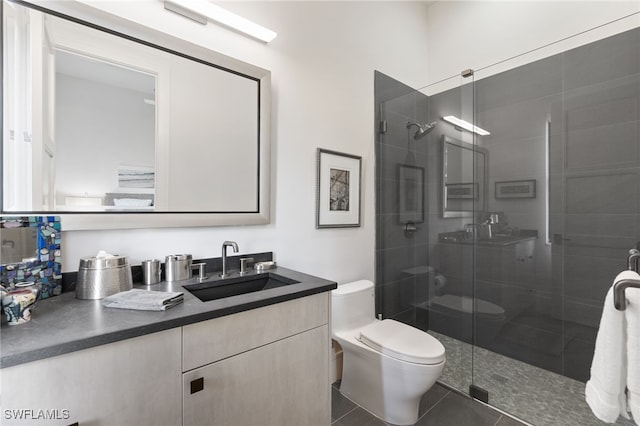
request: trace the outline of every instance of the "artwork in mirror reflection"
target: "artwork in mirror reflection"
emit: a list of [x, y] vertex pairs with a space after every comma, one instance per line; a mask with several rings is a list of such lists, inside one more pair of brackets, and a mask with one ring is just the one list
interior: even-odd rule
[[411, 165], [399, 164], [398, 195], [399, 222], [402, 224], [415, 223], [420, 223], [424, 222], [424, 168]]
[[61, 255], [61, 225], [60, 218], [56, 216], [18, 216], [14, 217], [2, 216], [0, 222], [1, 259], [0, 270], [0, 284], [6, 289], [13, 289], [18, 285], [29, 283], [39, 289], [39, 298], [42, 299], [61, 294], [62, 290]]
[[444, 135], [442, 144], [443, 184], [442, 198], [443, 212], [443, 217], [459, 217], [472, 216], [473, 211], [486, 211], [486, 187], [488, 168], [488, 150]]
[[[4, 61], [9, 65], [4, 77], [7, 97], [13, 106], [3, 119], [6, 132], [3, 141], [4, 168], [2, 209], [4, 213], [45, 212], [234, 212], [249, 213], [259, 211], [260, 153], [260, 79], [222, 68], [205, 61], [181, 55], [4, 0]], [[25, 98], [32, 93], [32, 101]]]

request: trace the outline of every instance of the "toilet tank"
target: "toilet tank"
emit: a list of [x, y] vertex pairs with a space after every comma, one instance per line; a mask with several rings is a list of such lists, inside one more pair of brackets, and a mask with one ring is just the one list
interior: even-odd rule
[[331, 292], [332, 333], [362, 327], [370, 323], [375, 320], [375, 298], [374, 285], [371, 281], [365, 280], [343, 284]]

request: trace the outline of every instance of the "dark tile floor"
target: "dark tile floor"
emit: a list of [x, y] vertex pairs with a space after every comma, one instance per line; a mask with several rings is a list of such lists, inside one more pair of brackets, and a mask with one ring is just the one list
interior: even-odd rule
[[[425, 394], [421, 401], [418, 421], [415, 426], [522, 426], [525, 425], [472, 399], [453, 391], [437, 383]], [[339, 381], [332, 385], [332, 426], [385, 426], [389, 425], [371, 414], [342, 395], [339, 391]]]

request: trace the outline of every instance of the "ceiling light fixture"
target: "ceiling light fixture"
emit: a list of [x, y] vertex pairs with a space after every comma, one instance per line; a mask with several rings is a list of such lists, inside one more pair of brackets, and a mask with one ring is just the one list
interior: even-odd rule
[[206, 25], [208, 21], [212, 21], [237, 31], [266, 43], [272, 41], [277, 35], [277, 33], [205, 0], [164, 0], [164, 8], [200, 23]]
[[441, 118], [455, 126], [482, 136], [490, 135], [490, 132], [474, 125], [464, 120], [458, 118], [454, 116], [446, 116]]

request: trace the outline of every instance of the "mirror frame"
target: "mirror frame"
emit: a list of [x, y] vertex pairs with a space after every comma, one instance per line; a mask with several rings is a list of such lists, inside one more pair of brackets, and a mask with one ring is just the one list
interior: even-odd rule
[[[173, 54], [237, 74], [243, 75], [253, 78], [259, 82], [259, 117], [258, 210], [254, 212], [156, 212], [152, 213], [98, 212], [85, 212], [71, 213], [51, 211], [17, 211], [5, 212], [0, 209], [0, 214], [13, 216], [48, 215], [58, 215], [64, 223], [65, 231], [74, 230], [94, 230], [183, 227], [225, 226], [238, 225], [257, 225], [270, 223], [270, 179], [271, 173], [270, 162], [271, 156], [270, 137], [271, 75], [270, 71], [241, 61], [159, 31], [138, 24], [78, 2], [36, 0], [29, 2], [21, 0], [4, 0], [26, 7], [161, 50]], [[2, 190], [0, 186], [0, 208], [2, 200]], [[0, 173], [3, 173], [1, 160]], [[0, 149], [0, 161], [2, 156]]]
[[[442, 162], [441, 179], [442, 179], [441, 192], [442, 218], [449, 218], [473, 217], [475, 213], [487, 211], [488, 181], [488, 173], [489, 153], [487, 149], [473, 144], [456, 139], [443, 134], [441, 145], [441, 158]], [[447, 210], [446, 184], [447, 174], [447, 155], [446, 144], [456, 145], [464, 149], [468, 149], [474, 153], [474, 158], [476, 153], [484, 154], [485, 162], [484, 172], [482, 176], [483, 184], [479, 191], [482, 197], [482, 202], [480, 206], [474, 201], [472, 210]], [[474, 172], [475, 170], [475, 160], [474, 162]]]

